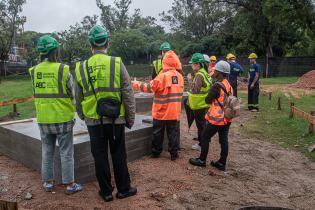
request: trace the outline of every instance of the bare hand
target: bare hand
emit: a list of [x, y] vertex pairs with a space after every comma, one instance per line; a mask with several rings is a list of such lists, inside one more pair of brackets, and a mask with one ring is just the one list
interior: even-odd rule
[[190, 72], [187, 76], [188, 81], [189, 80], [192, 80], [192, 76]]

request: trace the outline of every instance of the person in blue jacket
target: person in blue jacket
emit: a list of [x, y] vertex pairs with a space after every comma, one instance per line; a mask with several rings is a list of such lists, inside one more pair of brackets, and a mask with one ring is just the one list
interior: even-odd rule
[[255, 53], [251, 53], [249, 56], [250, 64], [248, 75], [248, 109], [253, 112], [255, 112], [259, 111], [259, 91], [260, 93], [259, 86], [259, 80], [261, 72], [261, 68], [259, 64], [258, 65], [256, 60], [258, 57]]
[[240, 64], [236, 62], [236, 56], [230, 53], [226, 56], [227, 60], [230, 65], [230, 74], [228, 80], [233, 89], [234, 96], [238, 97], [237, 96], [237, 77], [241, 74], [243, 73], [243, 69], [241, 65]]

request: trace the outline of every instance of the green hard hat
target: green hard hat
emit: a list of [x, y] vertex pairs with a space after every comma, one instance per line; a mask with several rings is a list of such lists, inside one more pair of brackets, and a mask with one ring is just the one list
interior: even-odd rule
[[162, 43], [159, 50], [162, 51], [167, 51], [171, 50], [171, 45], [167, 42], [163, 42], [165, 43]]
[[189, 63], [192, 64], [198, 63], [202, 63], [207, 62], [205, 59], [203, 54], [199, 53], [195, 53], [195, 55], [194, 53]]
[[[110, 37], [109, 33], [106, 28], [102, 27], [103, 26], [96, 25], [91, 28], [88, 35], [89, 41], [92, 44], [96, 46], [101, 47], [105, 45], [108, 41], [109, 35]], [[101, 40], [104, 39], [104, 42], [99, 42], [97, 41]]]
[[42, 54], [46, 54], [50, 52], [50, 51], [59, 47], [60, 46], [57, 40], [51, 36], [49, 35], [45, 35], [41, 37], [40, 37], [37, 44], [37, 50]]

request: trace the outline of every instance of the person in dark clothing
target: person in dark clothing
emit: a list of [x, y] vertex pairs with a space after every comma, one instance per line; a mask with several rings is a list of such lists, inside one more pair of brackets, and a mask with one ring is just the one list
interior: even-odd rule
[[260, 94], [259, 85], [259, 81], [261, 68], [259, 64], [257, 64], [256, 59], [258, 58], [256, 54], [255, 53], [251, 53], [248, 58], [250, 59], [250, 64], [248, 76], [248, 82], [249, 80], [248, 87], [248, 109], [253, 112], [255, 112], [259, 111], [259, 92]]
[[[91, 150], [94, 159], [96, 176], [100, 188], [99, 195], [107, 202], [114, 200], [112, 195], [113, 189], [111, 181], [111, 174], [108, 157], [108, 146], [110, 152], [113, 165], [115, 181], [117, 189], [116, 198], [121, 199], [136, 195], [137, 193], [137, 188], [131, 186], [129, 173], [127, 163], [127, 159], [125, 143], [125, 126], [130, 129], [133, 126], [135, 118], [135, 104], [134, 93], [131, 86], [131, 82], [129, 74], [120, 58], [107, 55], [108, 41], [109, 35], [106, 29], [101, 26], [93, 26], [89, 33], [89, 40], [91, 45], [93, 56], [86, 61], [78, 62], [75, 69], [76, 87], [76, 110], [81, 120], [84, 120], [87, 126], [90, 138]], [[120, 107], [119, 117], [115, 119], [100, 116], [96, 108], [100, 98], [104, 100], [109, 98], [118, 102]]]
[[215, 66], [215, 70], [214, 77], [217, 82], [213, 85], [208, 94], [205, 100], [206, 103], [211, 105], [206, 115], [207, 124], [205, 128], [202, 133], [201, 148], [201, 152], [199, 158], [191, 158], [189, 161], [190, 164], [197, 166], [206, 167], [206, 161], [209, 149], [209, 144], [211, 141], [211, 139], [217, 132], [219, 136], [219, 142], [221, 146], [221, 150], [220, 159], [217, 161], [212, 161], [211, 164], [212, 166], [217, 168], [217, 169], [225, 171], [228, 154], [229, 145], [228, 144], [228, 136], [229, 130], [231, 123], [231, 119], [225, 118], [224, 113], [223, 106], [226, 95], [222, 88], [224, 88], [229, 94], [233, 94], [233, 90], [227, 79], [230, 72], [230, 66], [227, 62], [223, 61], [219, 61]]
[[241, 75], [243, 73], [243, 69], [241, 65], [240, 64], [236, 62], [236, 57], [232, 54], [228, 54], [227, 57], [227, 61], [229, 62], [230, 66], [230, 73], [228, 79], [229, 82], [233, 89], [234, 95], [235, 96], [237, 97], [237, 85], [238, 87], [237, 77]]

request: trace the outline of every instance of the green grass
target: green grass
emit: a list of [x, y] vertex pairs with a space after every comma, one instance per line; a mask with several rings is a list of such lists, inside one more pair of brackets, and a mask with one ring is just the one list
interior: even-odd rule
[[[32, 96], [32, 90], [31, 81], [29, 77], [30, 76], [16, 76], [14, 77], [9, 77], [5, 79], [2, 79], [0, 86], [0, 101], [4, 101], [13, 99], [18, 98], [22, 98]], [[34, 102], [26, 102], [28, 103], [17, 104], [17, 109], [20, 114], [19, 119], [23, 119], [33, 117], [35, 116], [34, 106]], [[12, 106], [7, 106], [5, 107], [0, 107], [0, 117], [6, 116], [6, 115], [13, 110]]]
[[264, 78], [260, 79], [261, 83], [264, 85], [281, 84], [292, 84], [296, 82], [297, 82], [298, 78], [299, 77], [275, 77], [273, 78]]
[[[295, 103], [296, 106], [304, 111], [309, 112], [312, 110], [315, 110], [315, 94], [308, 96], [304, 96], [300, 98], [293, 98], [289, 99], [279, 92], [273, 92], [273, 97], [271, 101], [269, 101], [267, 96], [260, 96], [260, 113], [257, 114], [257, 118], [253, 118], [253, 119], [245, 123], [241, 129], [242, 133], [249, 137], [254, 137], [260, 139], [270, 141], [279, 144], [284, 147], [292, 149], [297, 150], [305, 154], [306, 156], [315, 161], [315, 152], [311, 153], [308, 152], [308, 146], [315, 143], [315, 137], [308, 134], [309, 123], [305, 122], [303, 119], [297, 118], [289, 119], [289, 105], [291, 101]], [[278, 97], [281, 97], [282, 103], [282, 111], [277, 110], [277, 103]], [[246, 96], [242, 95], [243, 100], [246, 100]]]

